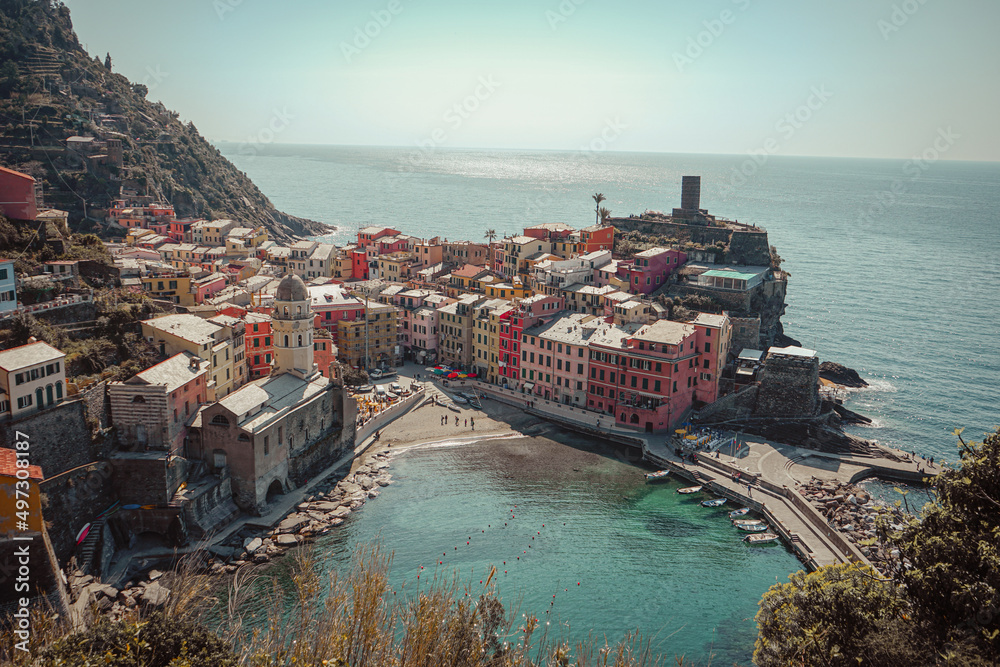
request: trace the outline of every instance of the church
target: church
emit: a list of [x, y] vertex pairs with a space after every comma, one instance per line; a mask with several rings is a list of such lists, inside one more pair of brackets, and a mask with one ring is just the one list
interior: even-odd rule
[[250, 382], [217, 402], [202, 407], [191, 425], [187, 447], [187, 457], [203, 460], [214, 473], [231, 476], [233, 499], [242, 510], [257, 514], [263, 513], [270, 500], [302, 483], [329, 466], [354, 446], [356, 403], [344, 391], [342, 380], [333, 372], [331, 378], [324, 377], [314, 362], [314, 320], [308, 288], [300, 277], [288, 274], [277, 286], [272, 317], [274, 360], [270, 376]]

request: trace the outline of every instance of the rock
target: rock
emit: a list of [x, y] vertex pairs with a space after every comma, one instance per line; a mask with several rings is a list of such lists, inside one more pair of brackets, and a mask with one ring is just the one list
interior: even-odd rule
[[366, 476], [371, 474], [372, 470], [368, 465], [361, 465], [355, 472], [355, 477], [362, 475]]
[[277, 544], [282, 547], [289, 547], [297, 545], [298, 542], [295, 536], [290, 534], [283, 534], [278, 536], [277, 540]]
[[244, 549], [250, 554], [254, 553], [263, 545], [263, 541], [259, 538], [255, 538], [249, 539], [244, 543]]
[[146, 587], [141, 594], [140, 599], [143, 603], [154, 606], [160, 606], [165, 603], [170, 593], [170, 590], [156, 582], [152, 582]]
[[342, 518], [335, 518], [330, 521], [330, 525], [333, 526], [338, 526], [344, 523], [344, 519]]
[[372, 488], [375, 484], [374, 480], [370, 477], [366, 476], [362, 476], [358, 478], [358, 483], [362, 489], [366, 491]]
[[346, 496], [356, 493], [362, 490], [361, 486], [355, 483], [351, 482], [342, 482], [337, 486], [341, 486], [342, 493]]
[[368, 496], [371, 500], [372, 499], [376, 498], [379, 494], [379, 490], [375, 488], [373, 488], [368, 492]]
[[165, 574], [161, 571], [153, 569], [149, 572], [148, 577], [148, 581], [155, 581], [161, 577]]
[[388, 475], [383, 475], [376, 478], [375, 481], [378, 485], [384, 487], [390, 485], [392, 482]]
[[334, 510], [338, 507], [338, 503], [326, 501], [322, 502], [312, 503], [309, 509], [322, 512], [328, 512]]
[[119, 593], [118, 589], [112, 586], [108, 585], [104, 585], [100, 587], [99, 592], [109, 599], [114, 600], [118, 597]]
[[306, 515], [298, 513], [287, 516], [278, 526], [278, 531], [281, 533], [288, 533], [293, 532], [301, 526], [307, 523], [311, 519]]
[[327, 514], [327, 518], [344, 518], [350, 514], [351, 510], [350, 506], [341, 506], [333, 511]]
[[254, 554], [253, 563], [259, 564], [266, 563], [270, 561], [270, 557], [265, 553]]
[[114, 606], [114, 602], [110, 599], [106, 597], [100, 597], [97, 602], [97, 608], [100, 613], [106, 613], [110, 611]]
[[350, 507], [352, 510], [356, 510], [363, 506], [364, 502], [363, 500], [356, 500], [351, 503]]
[[95, 578], [91, 575], [87, 575], [83, 576], [78, 576], [73, 583], [77, 586], [84, 586], [93, 582]]
[[862, 379], [858, 373], [854, 370], [834, 362], [824, 361], [819, 365], [819, 374], [821, 378], [828, 380], [842, 386], [854, 388], [861, 388], [869, 386], [867, 382]]
[[213, 545], [208, 547], [208, 551], [219, 558], [227, 561], [233, 558], [235, 554], [235, 549], [227, 546]]

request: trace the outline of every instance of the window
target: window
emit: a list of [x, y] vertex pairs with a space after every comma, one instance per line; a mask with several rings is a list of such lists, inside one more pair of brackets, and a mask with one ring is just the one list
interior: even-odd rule
[[642, 389], [644, 390], [648, 390], [648, 378], [643, 378], [642, 383]]
[[631, 386], [633, 388], [637, 388], [637, 383], [638, 379], [637, 376], [632, 376], [630, 380]]
[[268, 455], [269, 451], [269, 436], [264, 436], [263, 443], [263, 451], [264, 455]]
[[22, 373], [17, 373], [15, 376], [15, 385], [20, 385], [24, 383], [25, 379], [24, 374]]
[[657, 379], [654, 383], [654, 391], [658, 393], [661, 391], [661, 381]]
[[577, 364], [577, 373], [578, 375], [582, 375], [584, 373], [582, 364]]
[[225, 426], [229, 427], [229, 421], [224, 415], [218, 414], [212, 418], [210, 423], [216, 425]]
[[710, 363], [708, 359], [707, 358], [704, 362], [703, 366], [705, 369], [709, 369], [710, 367]]
[[0, 270], [0, 280], [4, 280], [8, 279], [8, 269], [4, 268]]
[[710, 342], [706, 342], [704, 351], [707, 353], [710, 353], [711, 351], [711, 344]]
[[146, 402], [144, 397], [140, 395], [138, 395], [133, 397], [132, 402], [133, 403], [144, 403]]
[[24, 408], [32, 405], [32, 395], [27, 395], [18, 398], [17, 404], [19, 409], [23, 409]]

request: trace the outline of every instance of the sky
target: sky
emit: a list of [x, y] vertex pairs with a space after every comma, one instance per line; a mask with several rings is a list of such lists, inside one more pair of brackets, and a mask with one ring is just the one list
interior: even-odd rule
[[1000, 4], [994, 0], [773, 0], [360, 0], [65, 0], [81, 41], [93, 55], [111, 54], [115, 70], [150, 87], [149, 99], [161, 101], [213, 141], [319, 144], [639, 151], [676, 153], [769, 154], [909, 159], [935, 147], [943, 159], [1000, 161], [1000, 48], [995, 32], [1000, 23]]

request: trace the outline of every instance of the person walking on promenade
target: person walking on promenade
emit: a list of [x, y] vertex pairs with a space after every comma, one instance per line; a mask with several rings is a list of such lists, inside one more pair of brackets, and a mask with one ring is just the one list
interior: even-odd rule
[[475, 430], [475, 426], [474, 417], [469, 419], [471, 424], [472, 430]]
[[459, 423], [459, 418], [456, 414], [455, 419], [455, 426], [458, 427]]
[[466, 417], [465, 422], [465, 426], [467, 429], [468, 425], [468, 420]]
[[747, 484], [748, 495], [751, 499], [752, 497], [752, 488], [751, 484]]

